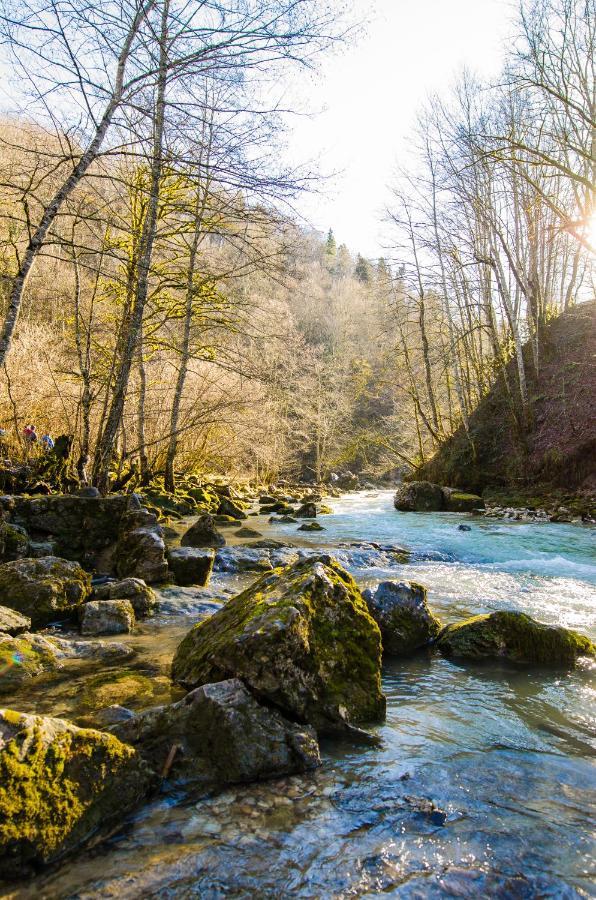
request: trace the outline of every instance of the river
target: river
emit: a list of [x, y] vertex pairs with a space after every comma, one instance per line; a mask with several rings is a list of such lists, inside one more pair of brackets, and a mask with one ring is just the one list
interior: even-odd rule
[[[594, 871], [596, 792], [596, 733], [594, 668], [586, 664], [572, 672], [521, 669], [498, 664], [462, 665], [424, 652], [414, 658], [386, 663], [383, 680], [388, 702], [386, 724], [375, 729], [382, 740], [378, 749], [331, 741], [323, 745], [323, 767], [314, 774], [232, 789], [201, 801], [183, 796], [160, 797], [144, 808], [115, 837], [34, 881], [2, 895], [17, 898], [271, 898], [434, 897], [567, 898], [595, 896]], [[416, 580], [428, 586], [430, 607], [447, 623], [475, 613], [514, 608], [547, 622], [570, 626], [596, 638], [596, 530], [590, 527], [544, 523], [528, 524], [463, 515], [398, 513], [392, 507], [390, 491], [351, 494], [332, 502], [333, 514], [319, 517], [326, 530], [318, 533], [297, 532], [296, 525], [271, 525], [255, 516], [249, 523], [269, 537], [333, 551], [363, 586], [389, 578]], [[176, 696], [163, 677], [175, 645], [197, 616], [192, 607], [192, 590], [167, 593], [176, 600], [129, 641], [137, 649], [136, 669], [162, 675], [164, 700]], [[60, 715], [75, 714], [78, 691], [58, 679], [40, 696], [23, 698], [23, 706]], [[404, 565], [350, 544], [364, 541], [408, 547], [411, 561]], [[214, 588], [237, 589], [244, 579], [220, 574], [214, 577]], [[447, 815], [443, 825], [424, 806], [427, 799]]]

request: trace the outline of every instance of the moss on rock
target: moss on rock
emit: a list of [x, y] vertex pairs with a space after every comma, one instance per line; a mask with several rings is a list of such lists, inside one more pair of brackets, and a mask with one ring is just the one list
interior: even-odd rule
[[29, 634], [24, 634], [14, 637], [7, 634], [0, 634], [0, 694], [5, 694], [15, 690], [28, 680], [45, 672], [55, 670], [58, 666], [57, 656], [55, 650], [47, 640], [41, 636]]
[[29, 539], [24, 529], [18, 526], [10, 524], [6, 522], [0, 522], [0, 562], [12, 561], [21, 558], [26, 557], [29, 551]]
[[27, 558], [6, 563], [0, 566], [0, 603], [30, 617], [33, 628], [41, 627], [56, 619], [72, 616], [91, 593], [91, 577], [78, 564], [57, 557], [49, 556], [35, 559]]
[[517, 663], [560, 666], [573, 666], [580, 656], [596, 656], [596, 646], [586, 637], [572, 630], [557, 626], [551, 626], [540, 623], [523, 613], [515, 611], [501, 611], [489, 614], [476, 616], [459, 623], [447, 626], [438, 638], [437, 647], [447, 656], [477, 660], [489, 658], [503, 658]]
[[3, 708], [0, 712], [0, 877], [13, 878], [60, 858], [87, 840], [99, 830], [108, 828], [128, 813], [142, 798], [151, 783], [149, 771], [136, 752], [113, 736], [89, 729], [80, 729], [63, 720], [23, 714]]
[[380, 720], [384, 717], [385, 702], [380, 683], [381, 642], [379, 629], [372, 618], [353, 579], [329, 555], [316, 559], [302, 560], [264, 576], [211, 617], [193, 628], [178, 647], [172, 666], [173, 679], [188, 689], [233, 677], [240, 678], [258, 695], [300, 721], [310, 723], [321, 731], [334, 731], [346, 723], [355, 724]]
[[172, 699], [172, 687], [171, 682], [166, 676], [158, 676], [150, 677], [136, 670], [124, 668], [105, 671], [93, 676], [86, 681], [81, 698], [81, 707], [85, 710], [97, 710], [116, 705], [138, 708], [142, 708], [152, 704], [168, 702]]

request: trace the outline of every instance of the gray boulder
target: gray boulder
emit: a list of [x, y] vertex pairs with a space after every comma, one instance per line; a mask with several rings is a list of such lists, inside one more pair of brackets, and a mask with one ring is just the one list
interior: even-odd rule
[[306, 502], [299, 507], [295, 512], [295, 516], [301, 518], [316, 518], [317, 513], [316, 506], [314, 502]]
[[181, 540], [181, 545], [199, 548], [209, 547], [210, 548], [217, 548], [225, 546], [226, 540], [217, 529], [213, 516], [206, 514], [199, 517], [195, 523], [186, 531]]
[[8, 607], [0, 606], [0, 632], [14, 637], [30, 630], [31, 625], [31, 621], [29, 617], [23, 615]]
[[123, 527], [115, 550], [116, 574], [121, 578], [132, 576], [141, 579], [149, 584], [163, 582], [168, 576], [168, 566], [165, 555], [166, 551], [162, 530], [155, 516], [146, 510], [142, 509], [123, 516]]
[[402, 485], [397, 491], [394, 498], [394, 505], [397, 510], [404, 511], [441, 511], [444, 507], [444, 496], [442, 486], [426, 481], [414, 481]]
[[[222, 786], [229, 783], [246, 782], [302, 772], [320, 765], [319, 749], [314, 729], [289, 722], [278, 712], [259, 704], [240, 680], [232, 679], [213, 684], [207, 684], [193, 691], [177, 703], [142, 712], [134, 718], [113, 726], [112, 731], [127, 744], [132, 745], [156, 772], [163, 772], [170, 761], [169, 777], [176, 782], [193, 782], [197, 787]], [[177, 749], [173, 758], [171, 752], [174, 745]]]
[[371, 615], [378, 625], [381, 632], [384, 654], [397, 656], [406, 655], [426, 645], [438, 635], [441, 629], [441, 622], [432, 612], [427, 603], [426, 589], [422, 585], [412, 582], [396, 582], [386, 581], [379, 584], [375, 590], [367, 589], [362, 594]]
[[92, 601], [83, 605], [80, 615], [80, 628], [81, 634], [86, 635], [116, 634], [131, 633], [135, 624], [134, 610], [129, 600], [125, 599], [117, 599], [113, 600], [106, 600]]
[[214, 549], [184, 546], [177, 548], [170, 549], [167, 556], [170, 569], [174, 577], [176, 584], [183, 586], [198, 585], [204, 587], [208, 585], [213, 567], [215, 553]]
[[72, 617], [91, 593], [91, 578], [77, 563], [50, 556], [36, 559], [28, 558], [13, 561], [0, 565], [0, 603], [18, 611], [31, 618], [33, 628], [41, 627], [55, 620]]
[[136, 617], [141, 618], [149, 616], [155, 611], [157, 600], [155, 593], [142, 579], [130, 577], [117, 581], [108, 582], [104, 584], [95, 586], [93, 590], [93, 600], [105, 600], [126, 599], [130, 601]]

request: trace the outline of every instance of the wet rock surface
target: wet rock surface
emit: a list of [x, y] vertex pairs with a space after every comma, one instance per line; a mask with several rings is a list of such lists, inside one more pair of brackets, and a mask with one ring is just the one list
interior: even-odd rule
[[377, 623], [381, 631], [384, 654], [401, 656], [409, 654], [429, 644], [441, 631], [441, 623], [428, 607], [426, 590], [423, 586], [413, 582], [396, 582], [386, 581], [380, 583], [376, 588], [363, 591], [363, 596], [368, 606], [371, 615]]
[[476, 616], [462, 622], [447, 626], [441, 633], [436, 645], [446, 656], [471, 660], [505, 659], [515, 663], [554, 666], [572, 667], [580, 657], [596, 657], [596, 646], [586, 637], [572, 630], [561, 627], [545, 625], [518, 611], [502, 611], [484, 615]]
[[213, 684], [207, 684], [193, 691], [176, 704], [147, 711], [114, 727], [112, 731], [127, 743], [133, 745], [154, 769], [172, 781], [190, 783], [203, 787], [258, 780], [303, 771], [321, 764], [315, 732], [312, 728], [291, 723], [279, 713], [258, 703], [240, 680], [232, 679]]

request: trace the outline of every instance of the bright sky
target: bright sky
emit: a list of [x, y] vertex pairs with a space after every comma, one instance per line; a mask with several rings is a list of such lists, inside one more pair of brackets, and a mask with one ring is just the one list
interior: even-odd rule
[[302, 198], [297, 209], [315, 227], [325, 232], [332, 227], [339, 242], [346, 242], [351, 249], [372, 257], [383, 255], [380, 216], [388, 200], [387, 187], [397, 164], [404, 164], [415, 125], [415, 114], [430, 93], [446, 89], [464, 66], [484, 76], [497, 75], [511, 30], [512, 3], [506, 0], [367, 0], [351, 0], [351, 7], [361, 20], [370, 19], [365, 34], [340, 54], [325, 60], [316, 76], [304, 87], [306, 108], [310, 111], [323, 110], [318, 116], [294, 120], [290, 152], [298, 159], [318, 157], [323, 171], [339, 173], [324, 189], [324, 196]]

